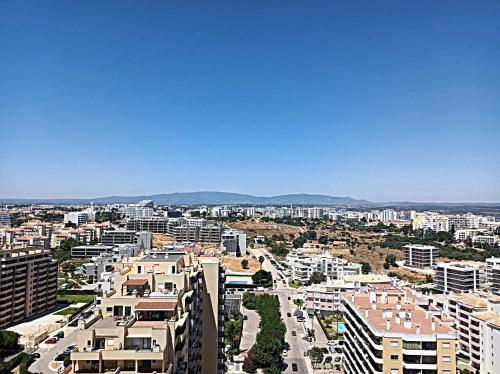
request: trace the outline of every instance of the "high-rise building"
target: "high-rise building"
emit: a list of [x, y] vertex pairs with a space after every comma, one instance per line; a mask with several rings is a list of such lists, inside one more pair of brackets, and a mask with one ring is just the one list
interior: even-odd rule
[[226, 254], [234, 256], [238, 256], [245, 255], [246, 251], [246, 234], [242, 232], [234, 230], [230, 230], [223, 233], [221, 237], [221, 242], [220, 247], [222, 251]]
[[50, 250], [34, 247], [17, 249], [0, 250], [0, 329], [55, 307], [57, 295], [57, 261], [53, 259]]
[[135, 259], [114, 272], [114, 289], [108, 292], [103, 292], [101, 299], [101, 310], [102, 318], [87, 328], [82, 323], [77, 339], [77, 350], [71, 354], [73, 373], [113, 371], [153, 372], [164, 373], [224, 373], [224, 348], [223, 335], [224, 317], [224, 272], [217, 258], [196, 257], [192, 254], [156, 251]]
[[411, 244], [403, 246], [404, 253], [405, 265], [421, 269], [427, 269], [432, 268], [435, 264], [435, 260], [438, 255], [438, 251], [434, 246], [417, 244]]
[[64, 215], [64, 222], [65, 224], [70, 222], [78, 226], [79, 226], [88, 222], [89, 217], [87, 212], [69, 212]]
[[345, 320], [344, 371], [348, 374], [401, 374], [405, 373], [451, 374], [456, 372], [456, 335], [454, 329], [437, 318], [412, 301], [410, 291], [384, 285], [380, 287], [369, 287], [359, 293], [348, 293], [343, 296], [343, 302], [345, 313]]

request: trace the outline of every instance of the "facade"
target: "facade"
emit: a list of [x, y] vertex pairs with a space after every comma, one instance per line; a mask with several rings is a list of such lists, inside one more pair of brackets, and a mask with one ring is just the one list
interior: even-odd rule
[[99, 372], [120, 370], [127, 371], [157, 373], [222, 373], [224, 354], [223, 332], [224, 320], [224, 273], [218, 259], [197, 257], [191, 254], [164, 252], [153, 252], [133, 260], [114, 272], [114, 289], [108, 292], [103, 292], [100, 300], [102, 318], [87, 328], [81, 325], [77, 340], [77, 350], [71, 354], [73, 373]]
[[328, 280], [342, 279], [346, 275], [356, 275], [361, 274], [361, 264], [350, 263], [346, 260], [332, 256], [328, 253], [323, 253], [310, 257], [300, 251], [292, 251], [287, 256], [287, 261], [291, 269], [291, 278], [304, 284], [308, 284], [312, 275], [316, 272], [324, 274]]
[[149, 217], [150, 218], [134, 219], [127, 221], [127, 230], [142, 231], [148, 231], [154, 233], [167, 234], [175, 236], [176, 241], [189, 241], [207, 243], [219, 243], [221, 240], [221, 235], [223, 231], [223, 226], [205, 224], [207, 225], [202, 225], [205, 220], [196, 219], [190, 220], [191, 225], [188, 225], [185, 219], [181, 218]]
[[480, 339], [481, 339], [478, 322], [472, 320], [474, 313], [481, 313], [487, 311], [488, 305], [486, 299], [473, 295], [458, 295], [449, 297], [448, 304], [448, 312], [450, 316], [455, 321], [455, 325], [458, 335], [458, 350], [461, 354], [470, 359], [470, 364], [472, 368], [478, 369], [480, 366]]
[[65, 224], [69, 222], [70, 222], [78, 226], [82, 225], [88, 222], [88, 213], [86, 212], [69, 212], [64, 215], [64, 222]]
[[0, 209], [0, 226], [3, 225], [10, 226], [11, 224], [11, 216], [8, 210]]
[[223, 253], [234, 256], [238, 256], [245, 255], [246, 251], [246, 234], [242, 232], [235, 230], [231, 230], [223, 233], [221, 237], [221, 241], [220, 248]]
[[461, 263], [443, 263], [437, 265], [436, 274], [436, 280], [435, 289], [440, 292], [447, 293], [453, 292], [457, 293], [468, 292], [475, 292], [479, 285], [479, 267]]
[[[491, 374], [500, 373], [500, 357], [498, 354], [498, 347], [500, 344], [500, 315], [498, 312], [489, 311], [485, 312], [474, 314], [470, 322], [480, 338], [479, 344], [473, 347], [474, 352], [473, 354], [475, 357], [480, 356], [479, 365], [480, 373]], [[478, 368], [477, 364], [475, 364], [475, 368]], [[476, 363], [476, 359], [473, 361]]]
[[102, 245], [84, 245], [82, 246], [76, 246], [71, 249], [71, 257], [77, 259], [91, 258], [97, 256], [101, 255], [103, 253], [111, 253], [116, 246]]
[[110, 246], [118, 244], [138, 244], [142, 250], [149, 250], [152, 248], [153, 236], [151, 232], [145, 231], [136, 232], [132, 230], [111, 230], [109, 231], [105, 231], [101, 239], [102, 244]]
[[51, 251], [41, 248], [32, 247], [19, 249], [0, 250], [0, 329], [55, 307], [57, 295], [57, 261], [52, 258]]
[[348, 293], [343, 296], [343, 300], [346, 331], [344, 333], [345, 342], [344, 347], [344, 372], [348, 374], [415, 374], [419, 373], [434, 374], [456, 374], [456, 356], [455, 352], [456, 336], [454, 329], [447, 325], [413, 302], [408, 290], [402, 290], [395, 287], [370, 287], [359, 293]]
[[81, 268], [82, 274], [87, 279], [88, 283], [95, 283], [101, 280], [101, 274], [107, 272], [112, 272], [118, 259], [113, 253], [104, 252], [99, 255], [91, 258], [90, 262], [84, 263]]
[[413, 267], [421, 269], [428, 269], [432, 268], [435, 264], [435, 260], [439, 254], [437, 249], [433, 246], [428, 245], [412, 244], [403, 246], [405, 262], [406, 267], [407, 266]]

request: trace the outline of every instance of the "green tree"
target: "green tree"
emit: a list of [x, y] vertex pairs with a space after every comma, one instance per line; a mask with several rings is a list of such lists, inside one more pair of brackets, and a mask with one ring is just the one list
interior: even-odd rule
[[9, 355], [16, 351], [20, 349], [19, 343], [19, 339], [20, 335], [15, 332], [4, 330], [0, 330], [0, 357], [4, 357]]
[[54, 255], [55, 258], [60, 261], [64, 261], [70, 259], [71, 257], [71, 249], [79, 244], [78, 243], [75, 239], [71, 238], [68, 238], [61, 241], [59, 248], [55, 250]]
[[264, 270], [259, 270], [253, 275], [252, 276], [252, 280], [254, 284], [256, 284], [260, 286], [265, 285], [271, 285], [272, 283], [272, 276], [271, 272], [268, 272]]
[[328, 237], [326, 236], [320, 236], [318, 240], [318, 243], [321, 244], [326, 245], [328, 242]]
[[367, 274], [371, 272], [372, 270], [370, 264], [366, 262], [364, 262], [363, 261], [361, 270], [363, 274]]
[[258, 260], [260, 264], [260, 269], [262, 269], [262, 265], [265, 260], [264, 256], [260, 256], [259, 255]]
[[313, 272], [312, 276], [311, 274], [310, 283], [313, 284], [318, 284], [322, 282], [326, 281], [326, 277], [323, 273], [319, 272]]
[[241, 261], [241, 265], [243, 269], [248, 269], [249, 261], [247, 259], [244, 259]]

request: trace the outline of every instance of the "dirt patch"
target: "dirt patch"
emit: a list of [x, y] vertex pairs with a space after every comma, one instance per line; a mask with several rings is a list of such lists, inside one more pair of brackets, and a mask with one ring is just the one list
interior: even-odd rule
[[251, 220], [241, 221], [229, 223], [230, 227], [245, 232], [248, 236], [252, 237], [258, 235], [263, 235], [270, 238], [274, 235], [283, 235], [287, 239], [289, 239], [291, 234], [294, 237], [298, 237], [302, 233], [306, 231], [306, 227], [275, 223], [273, 222], [268, 222], [258, 221], [253, 219]]
[[[250, 256], [233, 257], [231, 256], [223, 256], [224, 263], [225, 269], [236, 272], [243, 272], [253, 274], [260, 269], [260, 263], [255, 259]], [[248, 269], [244, 269], [241, 264], [242, 259], [247, 259], [249, 264], [248, 265]]]
[[167, 245], [171, 244], [175, 242], [175, 237], [171, 235], [165, 234], [153, 234], [153, 247], [156, 248], [160, 248], [160, 249]]

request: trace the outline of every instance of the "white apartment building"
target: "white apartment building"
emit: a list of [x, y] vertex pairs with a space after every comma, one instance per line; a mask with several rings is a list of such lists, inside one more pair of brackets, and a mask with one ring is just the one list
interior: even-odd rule
[[11, 224], [11, 216], [9, 211], [4, 209], [0, 209], [0, 226], [3, 225], [10, 226]]
[[70, 222], [78, 226], [79, 226], [88, 222], [88, 213], [86, 212], [69, 212], [65, 214], [64, 215], [64, 222], [65, 224], [69, 222]]
[[[498, 353], [498, 348], [500, 345], [500, 314], [490, 310], [488, 311], [474, 314], [471, 319], [471, 323], [475, 331], [477, 331], [476, 338], [480, 339], [479, 347], [474, 347], [475, 351], [472, 353], [475, 364], [477, 361], [478, 352], [480, 357], [479, 364], [480, 373], [491, 374], [500, 373], [500, 356]], [[477, 368], [477, 363], [474, 368]]]
[[240, 256], [246, 254], [246, 234], [242, 232], [235, 230], [229, 230], [222, 233], [221, 237], [220, 250], [225, 254], [233, 256]]
[[346, 292], [359, 292], [364, 285], [371, 284], [385, 284], [390, 287], [392, 281], [387, 275], [365, 274], [359, 275], [347, 275], [342, 279], [328, 281], [326, 284], [312, 284], [306, 288], [305, 297], [305, 306], [309, 315], [314, 315], [316, 311], [324, 315], [330, 314], [336, 310], [342, 309], [341, 295]]
[[323, 252], [317, 255], [309, 256], [300, 251], [292, 251], [287, 256], [287, 261], [291, 269], [291, 275], [292, 279], [299, 281], [304, 284], [308, 284], [312, 274], [318, 272], [324, 274], [328, 280], [343, 279], [344, 275], [361, 274], [361, 264], [349, 263], [347, 260], [332, 256], [328, 253]]
[[472, 292], [476, 292], [479, 285], [479, 266], [470, 265], [465, 263], [441, 263], [437, 265], [436, 272], [436, 280], [435, 289], [440, 292], [446, 293], [455, 292], [453, 293]]
[[403, 247], [404, 252], [405, 264], [407, 266], [413, 267], [421, 269], [428, 269], [432, 268], [435, 264], [435, 260], [439, 253], [434, 246], [417, 244], [410, 244]]

